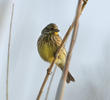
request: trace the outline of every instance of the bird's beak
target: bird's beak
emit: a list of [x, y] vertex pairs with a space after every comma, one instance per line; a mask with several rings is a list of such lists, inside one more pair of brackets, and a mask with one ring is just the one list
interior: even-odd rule
[[59, 32], [59, 29], [54, 29], [54, 32]]

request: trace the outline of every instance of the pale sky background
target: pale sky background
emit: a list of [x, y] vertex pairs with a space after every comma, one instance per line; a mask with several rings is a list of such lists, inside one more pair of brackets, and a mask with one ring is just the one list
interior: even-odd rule
[[[60, 31], [60, 35], [62, 39], [69, 26], [72, 22], [74, 18], [77, 2], [77, 0], [15, 0], [15, 8], [14, 13], [12, 33], [11, 50], [10, 62], [9, 83], [9, 100], [35, 100], [40, 88], [46, 73], [46, 71], [49, 65], [48, 63], [43, 61], [38, 54], [36, 44], [37, 44], [37, 40], [40, 35], [41, 30], [49, 23], [56, 23], [59, 27]], [[69, 70], [76, 79], [75, 83], [66, 84], [65, 92], [63, 100], [68, 100], [66, 99], [73, 100], [110, 100], [110, 15], [109, 11], [110, 7], [110, 0], [89, 0], [87, 5], [81, 17], [80, 18], [80, 22], [77, 40], [74, 48], [70, 66]], [[0, 100], [6, 100], [5, 94], [6, 92], [6, 72], [7, 54], [9, 27], [11, 8], [11, 3], [7, 0], [0, 0]], [[61, 70], [57, 69], [48, 100], [54, 100], [57, 88], [61, 75]], [[42, 95], [41, 100], [44, 100], [48, 84], [48, 82]], [[67, 49], [69, 45], [70, 38], [66, 44]]]

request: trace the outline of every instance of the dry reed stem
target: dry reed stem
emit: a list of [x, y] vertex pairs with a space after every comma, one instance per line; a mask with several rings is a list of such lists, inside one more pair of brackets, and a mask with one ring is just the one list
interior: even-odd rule
[[64, 95], [64, 90], [67, 77], [68, 73], [69, 66], [71, 57], [72, 56], [72, 52], [76, 39], [77, 35], [78, 27], [79, 18], [81, 13], [82, 3], [83, 0], [79, 0], [77, 8], [75, 20], [74, 27], [74, 31], [73, 32], [71, 41], [69, 49], [67, 56], [65, 65], [61, 80], [59, 84], [57, 93], [56, 98], [55, 100], [62, 100]]
[[[36, 100], [40, 100], [41, 95], [43, 91], [45, 85], [47, 81], [52, 69], [54, 64], [55, 64], [56, 59], [58, 55], [58, 54], [65, 43], [68, 37], [74, 26], [74, 22], [75, 24], [74, 20], [73, 22], [70, 26], [65, 35], [60, 46], [57, 51], [54, 59], [51, 64], [47, 70], [47, 73], [45, 77], [39, 92], [37, 97]], [[82, 12], [85, 6], [82, 6], [82, 9], [80, 14], [80, 16]], [[86, 1], [88, 0], [83, 0]], [[83, 5], [85, 5], [84, 3]]]
[[69, 49], [67, 56], [66, 62], [64, 70], [64, 78], [63, 76], [64, 80], [66, 80], [68, 72], [69, 64], [70, 64], [70, 60], [72, 55], [72, 51], [76, 40], [78, 28], [78, 24], [81, 11], [82, 3], [83, 0], [79, 0], [78, 6], [77, 9], [75, 21], [73, 35], [72, 33], [72, 37]]
[[14, 3], [12, 3], [12, 7], [11, 16], [10, 25], [9, 34], [8, 47], [8, 51], [7, 64], [7, 73], [6, 77], [7, 75], [6, 80], [6, 100], [8, 100], [9, 95], [8, 94], [8, 90], [9, 86], [8, 88], [9, 78], [9, 72], [10, 58], [10, 46], [11, 40], [12, 26], [13, 19], [14, 9]]

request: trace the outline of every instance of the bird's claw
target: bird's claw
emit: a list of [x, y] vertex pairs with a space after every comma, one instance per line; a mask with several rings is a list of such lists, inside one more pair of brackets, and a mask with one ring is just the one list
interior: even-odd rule
[[50, 68], [48, 68], [47, 71], [48, 74], [50, 75], [52, 72], [51, 73]]

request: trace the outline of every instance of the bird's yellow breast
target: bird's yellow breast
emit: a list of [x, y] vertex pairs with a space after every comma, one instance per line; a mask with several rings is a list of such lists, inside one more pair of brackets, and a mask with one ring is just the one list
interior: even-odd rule
[[52, 62], [54, 58], [55, 49], [50, 45], [48, 43], [44, 43], [43, 42], [42, 47], [38, 48], [39, 53], [40, 55], [45, 61]]

